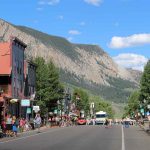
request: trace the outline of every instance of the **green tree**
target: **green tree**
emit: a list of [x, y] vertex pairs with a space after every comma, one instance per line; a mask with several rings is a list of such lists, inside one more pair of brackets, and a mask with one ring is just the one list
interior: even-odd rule
[[46, 97], [45, 92], [46, 92], [45, 87], [47, 80], [47, 72], [48, 72], [46, 64], [44, 59], [40, 57], [39, 57], [35, 59], [34, 62], [36, 65], [37, 66], [36, 71], [36, 93], [37, 105], [39, 105], [41, 110], [42, 110], [43, 115], [47, 110], [46, 104], [44, 100], [45, 100]]
[[108, 102], [103, 100], [103, 99], [98, 96], [93, 96], [90, 98], [92, 103], [93, 101], [95, 105], [94, 104], [95, 108], [95, 112], [102, 111], [108, 112], [107, 113], [109, 117], [109, 118], [113, 118], [115, 113], [113, 109], [112, 110], [112, 105]]
[[47, 64], [44, 59], [40, 57], [39, 57], [34, 60], [34, 61], [37, 67], [36, 72], [36, 97], [38, 101], [37, 103], [40, 107], [42, 111], [42, 115], [43, 114], [49, 110], [50, 110], [51, 107], [54, 107], [54, 103], [56, 106], [58, 98], [59, 99], [62, 99], [63, 95], [63, 91], [64, 87], [62, 85], [59, 80], [59, 75], [58, 70], [55, 66], [52, 61], [49, 61]]
[[48, 71], [48, 78], [46, 84], [46, 93], [45, 93], [47, 96], [45, 100], [47, 102], [47, 106], [48, 106], [52, 103], [49, 103], [53, 101], [54, 103], [58, 100], [63, 98], [64, 94], [64, 92], [63, 94], [64, 89], [63, 85], [60, 83], [59, 79], [59, 75], [58, 70], [55, 66], [52, 61], [49, 61], [47, 65]]
[[150, 60], [149, 60], [146, 65], [144, 69], [144, 72], [141, 79], [140, 86], [140, 101], [143, 102], [145, 98], [146, 102], [144, 105], [146, 106], [144, 106], [146, 109], [147, 104], [150, 104]]
[[128, 105], [125, 107], [124, 112], [125, 110], [124, 116], [127, 116], [134, 117], [134, 114], [135, 116], [138, 112], [139, 107], [140, 103], [139, 99], [140, 93], [139, 91], [134, 91], [130, 96], [128, 101]]
[[84, 110], [86, 115], [89, 113], [89, 97], [88, 93], [84, 91], [84, 90], [80, 88], [76, 88], [75, 90], [74, 88], [73, 96], [73, 100], [75, 103], [78, 110]]

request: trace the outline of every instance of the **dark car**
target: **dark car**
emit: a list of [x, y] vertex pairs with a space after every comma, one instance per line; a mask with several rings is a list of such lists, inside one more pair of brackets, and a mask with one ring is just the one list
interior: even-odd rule
[[86, 123], [86, 119], [84, 118], [78, 118], [77, 123], [79, 125], [85, 125]]

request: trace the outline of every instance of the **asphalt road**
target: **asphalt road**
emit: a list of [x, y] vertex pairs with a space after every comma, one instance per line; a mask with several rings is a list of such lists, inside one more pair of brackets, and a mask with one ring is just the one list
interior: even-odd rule
[[121, 128], [123, 127], [118, 125], [108, 129], [101, 126], [79, 126], [75, 127], [55, 128], [51, 129], [38, 133], [32, 132], [16, 138], [6, 139], [4, 141], [0, 141], [0, 150], [150, 150], [150, 136], [141, 129], [139, 127]]

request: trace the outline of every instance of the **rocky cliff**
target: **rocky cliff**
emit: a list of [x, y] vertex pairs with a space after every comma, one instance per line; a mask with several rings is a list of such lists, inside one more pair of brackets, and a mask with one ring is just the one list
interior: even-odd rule
[[[55, 64], [61, 69], [62, 81], [66, 75], [73, 79], [76, 86], [79, 85], [83, 87], [84, 84], [88, 85], [96, 87], [115, 87], [114, 82], [119, 79], [119, 81], [127, 81], [132, 82], [135, 86], [131, 86], [134, 88], [138, 84], [138, 82], [130, 71], [117, 65], [107, 53], [102, 49], [99, 46], [95, 45], [75, 44], [71, 43], [64, 38], [50, 35], [41, 32], [27, 27], [20, 26], [16, 26], [3, 20], [0, 20], [0, 37], [1, 41], [8, 41], [10, 38], [10, 36], [16, 36], [21, 40], [28, 45], [26, 51], [26, 58], [34, 58], [38, 56], [44, 57], [47, 62], [51, 58]], [[83, 84], [81, 83], [81, 79], [85, 83]]]

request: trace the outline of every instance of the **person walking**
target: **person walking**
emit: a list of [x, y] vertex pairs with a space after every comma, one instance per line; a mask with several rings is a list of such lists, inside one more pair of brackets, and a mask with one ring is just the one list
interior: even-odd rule
[[108, 128], [109, 126], [109, 121], [106, 117], [105, 124], [105, 128]]
[[12, 130], [12, 118], [10, 114], [8, 114], [6, 118], [6, 136], [9, 136], [7, 137], [11, 136]]
[[41, 121], [41, 119], [40, 114], [37, 114], [35, 118], [35, 124], [38, 130], [38, 133], [40, 133]]

